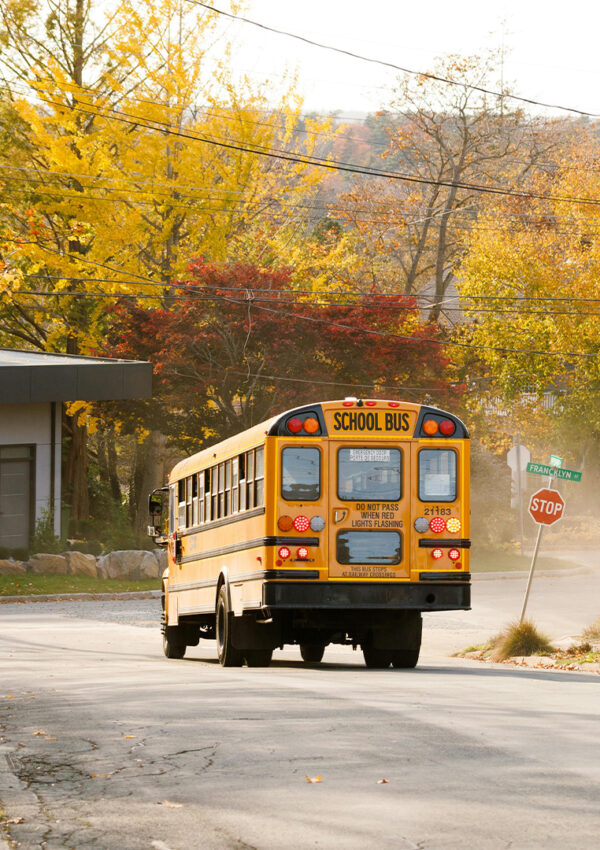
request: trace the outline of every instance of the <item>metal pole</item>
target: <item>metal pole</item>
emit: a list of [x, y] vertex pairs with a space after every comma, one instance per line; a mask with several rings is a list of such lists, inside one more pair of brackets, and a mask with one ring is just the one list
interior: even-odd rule
[[520, 432], [516, 432], [517, 465], [517, 477], [518, 499], [518, 504], [520, 527], [521, 556], [524, 556], [524, 527], [523, 504], [522, 472], [521, 463], [521, 447]]
[[[544, 524], [540, 523], [538, 525], [538, 532], [533, 554], [526, 590], [521, 613], [519, 624], [522, 624], [524, 619], [534, 572]], [[554, 476], [550, 476], [549, 481], [547, 486], [549, 490], [553, 489]]]

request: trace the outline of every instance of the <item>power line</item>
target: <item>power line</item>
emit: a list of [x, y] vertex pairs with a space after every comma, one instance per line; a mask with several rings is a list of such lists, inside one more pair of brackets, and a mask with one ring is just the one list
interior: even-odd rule
[[359, 54], [340, 48], [318, 42], [288, 31], [278, 29], [238, 15], [218, 9], [213, 6], [198, 0], [186, 0], [191, 4], [199, 6], [226, 17], [257, 27], [261, 29], [298, 40], [316, 47], [334, 52], [367, 62], [390, 68], [410, 75], [428, 79], [468, 90], [476, 91], [502, 99], [511, 99], [522, 103], [570, 112], [583, 116], [596, 118], [600, 117], [600, 113], [593, 113], [575, 108], [543, 102], [520, 96], [492, 90], [483, 87], [454, 80], [427, 72], [417, 71], [393, 63]]

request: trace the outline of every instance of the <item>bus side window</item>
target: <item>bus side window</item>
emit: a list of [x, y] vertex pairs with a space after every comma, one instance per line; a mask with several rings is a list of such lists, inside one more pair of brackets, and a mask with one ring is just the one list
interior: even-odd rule
[[210, 473], [210, 469], [204, 470], [204, 479], [205, 509], [204, 522], [210, 522], [212, 516], [211, 511], [211, 494]]
[[224, 515], [228, 517], [231, 513], [231, 461], [225, 461], [225, 495]]
[[264, 502], [264, 448], [260, 448], [256, 449], [255, 460], [255, 486], [254, 490], [255, 500], [255, 506], [262, 506]]
[[186, 527], [189, 528], [192, 526], [192, 481], [193, 477], [191, 476], [186, 479]]
[[192, 477], [192, 526], [197, 526], [199, 521], [198, 500], [198, 475], [194, 474]]
[[218, 517], [220, 518], [224, 516], [224, 465], [222, 462], [218, 467], [218, 490], [219, 494], [218, 511]]
[[246, 511], [246, 455], [242, 454], [239, 458], [239, 511]]
[[218, 467], [216, 466], [211, 468], [211, 519], [215, 521], [218, 517]]
[[204, 472], [199, 472], [197, 478], [198, 504], [198, 523], [201, 524], [204, 520]]
[[178, 483], [178, 528], [185, 528], [185, 516], [186, 512], [185, 493], [185, 479], [181, 479]]
[[239, 458], [232, 458], [232, 478], [231, 501], [231, 512], [235, 514], [238, 512], [239, 498]]
[[246, 470], [246, 508], [251, 509], [255, 506], [254, 501], [254, 451], [252, 450], [246, 453], [246, 461], [247, 465]]

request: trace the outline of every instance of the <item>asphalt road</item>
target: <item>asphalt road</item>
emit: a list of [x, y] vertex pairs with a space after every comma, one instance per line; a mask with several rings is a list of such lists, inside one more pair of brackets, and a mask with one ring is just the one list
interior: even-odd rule
[[[600, 831], [600, 676], [494, 666], [448, 657], [448, 650], [476, 636], [485, 636], [512, 616], [522, 597], [522, 580], [476, 582], [473, 612], [427, 616], [422, 662], [416, 671], [366, 670], [359, 652], [328, 647], [323, 665], [305, 666], [294, 649], [276, 653], [270, 669], [221, 669], [215, 661], [214, 643], [205, 642], [180, 661], [167, 661], [160, 653], [157, 601], [0, 605], [0, 794], [6, 819], [25, 819], [4, 829], [5, 846], [56, 848], [143, 848], [147, 850], [314, 848], [417, 848], [421, 850], [597, 848]], [[573, 633], [600, 614], [600, 572], [574, 577], [539, 578], [532, 599], [554, 631]]]

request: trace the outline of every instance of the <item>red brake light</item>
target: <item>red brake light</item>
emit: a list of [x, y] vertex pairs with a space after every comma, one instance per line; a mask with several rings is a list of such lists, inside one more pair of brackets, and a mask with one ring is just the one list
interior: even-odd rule
[[306, 516], [300, 515], [294, 519], [293, 524], [294, 529], [299, 532], [305, 532], [308, 530], [310, 523], [309, 519]]
[[453, 561], [457, 561], [460, 557], [460, 552], [458, 549], [454, 548], [450, 549], [448, 553], [448, 557]]
[[444, 553], [442, 549], [438, 548], [434, 548], [431, 553], [433, 559], [437, 560], [441, 558], [442, 558]]
[[446, 520], [441, 517], [436, 516], [431, 519], [429, 523], [430, 530], [435, 533], [442, 533], [446, 528]]
[[300, 559], [307, 559], [309, 553], [307, 548], [305, 547], [299, 547], [297, 551], [297, 557]]
[[443, 419], [439, 424], [439, 430], [442, 435], [447, 436], [452, 435], [455, 431], [455, 423], [447, 419]]
[[302, 429], [303, 425], [302, 420], [297, 417], [293, 417], [288, 420], [286, 424], [287, 430], [291, 433], [295, 434], [299, 433]]
[[291, 553], [289, 548], [284, 546], [280, 547], [278, 551], [278, 555], [281, 559], [285, 560], [285, 559], [289, 558]]

